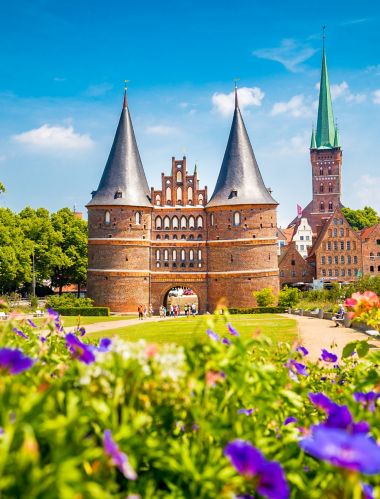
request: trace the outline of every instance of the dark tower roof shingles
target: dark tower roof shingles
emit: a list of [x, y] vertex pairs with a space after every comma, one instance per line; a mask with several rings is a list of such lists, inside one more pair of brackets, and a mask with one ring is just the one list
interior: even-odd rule
[[276, 205], [278, 204], [273, 198], [264, 183], [250, 142], [237, 101], [237, 93], [235, 93], [235, 109], [230, 133], [222, 164], [213, 195], [207, 205], [207, 207], [223, 206], [247, 204], [259, 204]]
[[152, 206], [150, 199], [150, 192], [138, 148], [128, 107], [126, 96], [124, 96], [124, 101], [123, 108], [111, 150], [98, 188], [93, 197], [87, 206], [106, 205], [123, 205], [143, 207], [148, 207]]

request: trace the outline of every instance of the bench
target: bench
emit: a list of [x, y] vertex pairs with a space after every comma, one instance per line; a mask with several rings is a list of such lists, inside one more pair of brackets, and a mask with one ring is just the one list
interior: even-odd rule
[[40, 310], [37, 309], [33, 315], [35, 317], [43, 317], [44, 315], [44, 311]]
[[338, 315], [333, 316], [332, 319], [335, 323], [338, 328], [340, 325], [345, 326], [345, 321], [346, 313], [343, 314], [338, 316]]
[[6, 313], [2, 311], [1, 313], [0, 311], [0, 320], [6, 320], [8, 318], [8, 314], [6, 314]]

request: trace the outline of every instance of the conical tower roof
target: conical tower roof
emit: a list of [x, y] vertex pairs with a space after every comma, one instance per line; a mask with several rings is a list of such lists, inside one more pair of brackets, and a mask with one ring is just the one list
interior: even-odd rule
[[269, 191], [265, 186], [248, 136], [238, 104], [237, 93], [235, 88], [235, 109], [232, 124], [228, 141], [222, 164], [213, 195], [207, 205], [207, 207], [236, 205], [247, 204], [266, 204], [275, 205], [279, 204], [272, 197]]
[[334, 148], [335, 128], [331, 96], [330, 87], [327, 66], [325, 49], [323, 46], [322, 61], [322, 65], [319, 96], [318, 117], [316, 133], [316, 146], [318, 149], [323, 148]]
[[138, 148], [129, 111], [126, 94], [125, 92], [124, 97], [123, 107], [115, 136], [110, 153], [97, 190], [93, 193], [93, 197], [87, 206], [104, 205], [125, 205], [143, 207], [151, 207], [150, 192]]

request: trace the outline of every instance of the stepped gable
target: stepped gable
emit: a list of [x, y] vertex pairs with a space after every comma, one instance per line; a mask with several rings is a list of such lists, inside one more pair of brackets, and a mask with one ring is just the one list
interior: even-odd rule
[[150, 192], [138, 148], [135, 136], [127, 101], [126, 91], [124, 97], [123, 107], [115, 136], [109, 156], [101, 179], [97, 191], [93, 191], [93, 197], [87, 206], [122, 206], [124, 205], [142, 207], [151, 207]]
[[235, 109], [230, 133], [222, 164], [213, 195], [207, 205], [207, 207], [227, 206], [232, 206], [248, 204], [269, 205], [275, 205], [279, 204], [273, 198], [264, 183], [253, 151], [243, 119], [239, 108], [237, 96], [237, 90], [235, 87]]

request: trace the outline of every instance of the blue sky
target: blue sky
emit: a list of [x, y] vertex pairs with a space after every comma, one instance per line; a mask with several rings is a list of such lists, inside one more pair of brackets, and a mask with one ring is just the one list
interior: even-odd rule
[[26, 205], [47, 207], [52, 210], [75, 205], [83, 211], [92, 190], [96, 189], [109, 152], [121, 108], [124, 78], [130, 79], [129, 102], [139, 147], [149, 184], [158, 186], [161, 172], [169, 170], [172, 156], [187, 155], [189, 170], [198, 162], [201, 181], [212, 192], [222, 160], [231, 122], [232, 79], [239, 77], [241, 108], [264, 179], [279, 203], [278, 222], [284, 226], [294, 217], [296, 203], [306, 205], [311, 199], [309, 148], [311, 126], [315, 122], [321, 54], [321, 26], [326, 25], [327, 58], [334, 99], [334, 113], [339, 125], [344, 154], [343, 203], [355, 208], [369, 204], [380, 210], [380, 163], [377, 146], [380, 135], [380, 3], [367, 0], [360, 2], [242, 1], [238, 2], [194, 1], [135, 2], [127, 1], [35, 1], [3, 2], [0, 23], [0, 177], [8, 192], [0, 197], [0, 204], [18, 211]]

